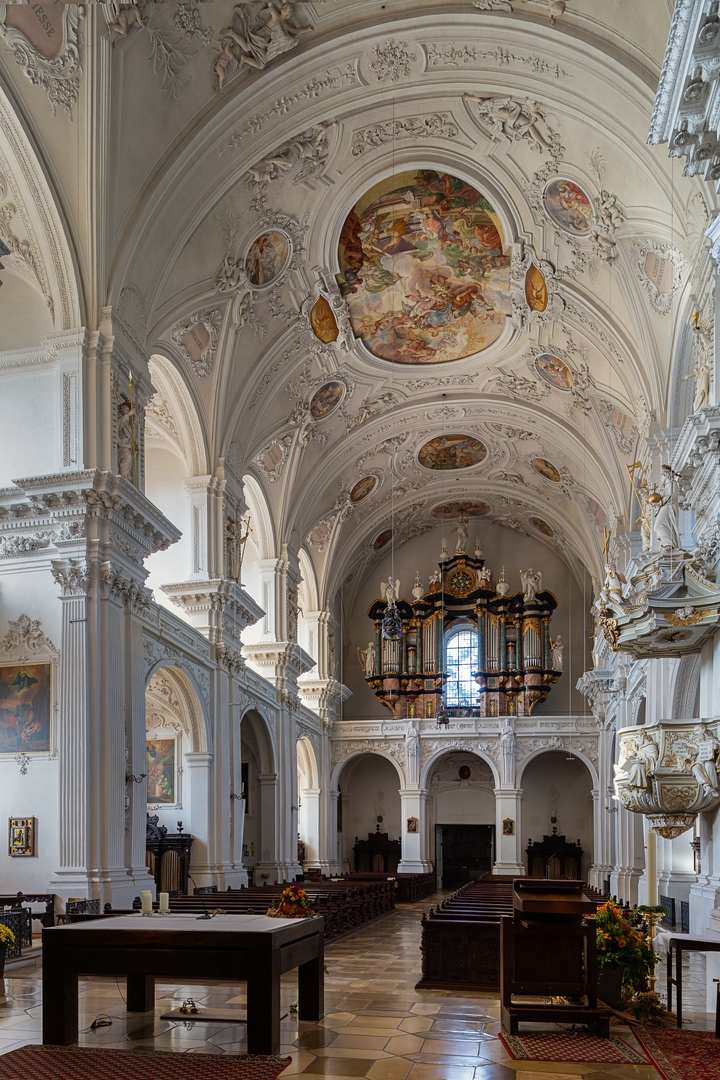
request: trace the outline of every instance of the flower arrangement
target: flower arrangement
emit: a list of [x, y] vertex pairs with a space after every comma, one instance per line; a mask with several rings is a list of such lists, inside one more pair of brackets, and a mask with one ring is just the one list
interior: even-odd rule
[[306, 918], [313, 917], [316, 913], [305, 890], [296, 886], [289, 886], [282, 891], [276, 907], [270, 907], [267, 912], [268, 916], [280, 918]]
[[599, 974], [606, 966], [625, 967], [624, 983], [635, 989], [645, 989], [647, 976], [652, 973], [658, 960], [642, 926], [642, 913], [635, 909], [626, 912], [610, 900], [599, 908], [595, 914], [596, 924], [597, 964]]
[[0, 948], [4, 949], [15, 943], [15, 934], [7, 925], [0, 923]]

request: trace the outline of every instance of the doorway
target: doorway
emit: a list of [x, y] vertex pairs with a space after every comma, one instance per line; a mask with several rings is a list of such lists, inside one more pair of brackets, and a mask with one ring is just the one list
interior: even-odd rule
[[495, 825], [436, 824], [436, 859], [438, 887], [445, 889], [455, 889], [473, 880], [477, 880], [483, 873], [491, 872], [494, 860], [495, 832]]

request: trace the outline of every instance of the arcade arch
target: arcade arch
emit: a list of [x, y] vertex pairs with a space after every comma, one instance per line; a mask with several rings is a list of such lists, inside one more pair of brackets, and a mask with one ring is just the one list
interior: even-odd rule
[[242, 772], [245, 798], [244, 803], [243, 857], [250, 879], [258, 883], [270, 879], [276, 860], [277, 844], [276, 830], [277, 776], [273, 740], [266, 721], [257, 710], [250, 710], [242, 717], [241, 730], [241, 750]]
[[573, 752], [551, 750], [539, 753], [527, 761], [517, 782], [523, 793], [520, 805], [520, 834], [523, 840], [541, 841], [544, 835], [551, 835], [554, 829], [572, 843], [579, 839], [583, 852], [581, 874], [585, 881], [594, 860], [594, 837], [595, 831], [593, 790], [596, 782], [587, 764]]
[[400, 790], [403, 782], [399, 769], [390, 759], [375, 753], [362, 753], [345, 762], [338, 777], [338, 784], [341, 794], [342, 807], [341, 812], [342, 832], [339, 836], [339, 851], [343, 872], [355, 870], [353, 849], [356, 838], [361, 840], [376, 832], [387, 833], [389, 840], [402, 839]]

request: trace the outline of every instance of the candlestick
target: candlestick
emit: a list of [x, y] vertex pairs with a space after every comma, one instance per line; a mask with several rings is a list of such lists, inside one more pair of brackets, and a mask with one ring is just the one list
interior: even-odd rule
[[646, 844], [646, 876], [647, 898], [647, 905], [651, 907], [658, 905], [658, 884], [657, 861], [657, 834], [653, 829], [649, 829], [647, 833]]
[[141, 897], [141, 909], [142, 915], [147, 916], [152, 915], [152, 892], [149, 890], [142, 890]]
[[158, 897], [159, 901], [159, 913], [169, 913], [169, 893], [165, 892], [160, 892]]

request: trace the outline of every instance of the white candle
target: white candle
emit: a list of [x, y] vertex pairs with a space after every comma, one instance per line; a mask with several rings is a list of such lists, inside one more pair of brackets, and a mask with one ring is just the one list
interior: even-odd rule
[[646, 866], [647, 906], [658, 906], [658, 885], [657, 862], [657, 835], [655, 831], [651, 829], [647, 831], [646, 848]]
[[159, 892], [159, 911], [165, 913], [169, 912], [169, 893], [165, 892]]
[[142, 904], [141, 908], [142, 914], [152, 914], [152, 892], [149, 890], [142, 890], [141, 897]]

